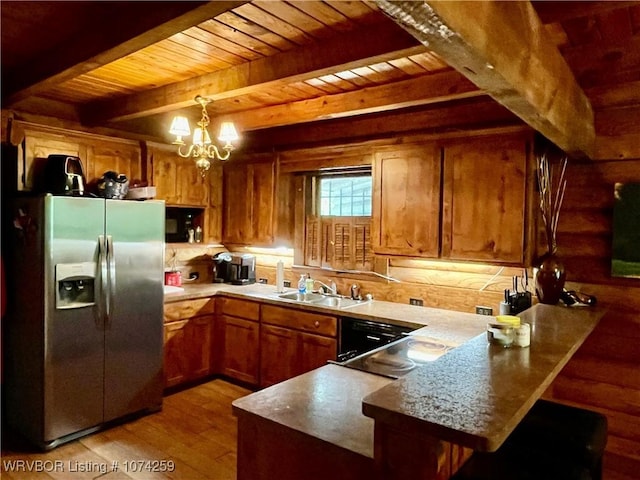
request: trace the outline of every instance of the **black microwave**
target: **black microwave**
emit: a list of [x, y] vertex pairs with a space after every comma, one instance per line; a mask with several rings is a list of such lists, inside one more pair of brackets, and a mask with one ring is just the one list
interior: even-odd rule
[[188, 230], [195, 227], [202, 224], [204, 209], [179, 207], [166, 207], [165, 212], [165, 242], [172, 243], [188, 242], [189, 236]]

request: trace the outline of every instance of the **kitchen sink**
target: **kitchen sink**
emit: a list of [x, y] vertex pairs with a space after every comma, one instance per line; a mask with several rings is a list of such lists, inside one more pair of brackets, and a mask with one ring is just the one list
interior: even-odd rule
[[324, 295], [316, 293], [307, 293], [303, 294], [295, 292], [279, 295], [280, 298], [290, 300], [301, 302], [311, 303], [319, 300], [323, 300], [325, 297]]
[[339, 297], [331, 296], [324, 296], [324, 298], [312, 301], [313, 304], [316, 305], [326, 306], [340, 308], [345, 308], [354, 305], [364, 303], [361, 301], [355, 300], [348, 298]]
[[345, 297], [330, 295], [325, 295], [318, 293], [311, 293], [301, 294], [297, 292], [293, 292], [285, 294], [279, 295], [279, 298], [296, 301], [302, 303], [306, 303], [321, 306], [325, 306], [337, 308], [345, 308], [364, 303], [363, 301], [355, 300]]

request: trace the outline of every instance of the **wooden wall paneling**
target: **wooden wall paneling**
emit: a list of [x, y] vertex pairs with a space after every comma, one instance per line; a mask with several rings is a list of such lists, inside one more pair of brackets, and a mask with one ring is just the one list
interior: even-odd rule
[[[563, 259], [567, 273], [566, 289], [573, 289], [597, 296], [598, 302], [609, 310], [598, 326], [559, 375], [547, 394], [551, 399], [598, 411], [606, 415], [609, 423], [609, 436], [605, 456], [605, 472], [625, 478], [634, 478], [640, 466], [640, 399], [640, 355], [637, 344], [640, 339], [640, 280], [611, 277], [611, 249], [614, 182], [640, 182], [640, 164], [637, 139], [628, 143], [632, 157], [618, 154], [618, 136], [604, 137], [599, 130], [598, 134], [599, 152], [604, 152], [607, 157], [591, 162], [570, 161], [567, 172], [568, 184], [559, 223], [559, 252]], [[620, 112], [611, 113], [605, 133], [621, 131], [629, 127], [615, 125]]]

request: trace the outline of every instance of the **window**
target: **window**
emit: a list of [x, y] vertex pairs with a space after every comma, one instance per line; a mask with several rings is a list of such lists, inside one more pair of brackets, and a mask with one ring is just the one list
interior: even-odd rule
[[309, 177], [310, 190], [314, 193], [310, 203], [307, 207], [305, 238], [305, 265], [350, 270], [372, 270], [371, 240], [370, 235], [372, 203], [372, 179], [370, 170], [365, 171], [361, 170], [357, 173], [344, 172], [325, 176], [315, 175]]
[[371, 216], [372, 177], [368, 176], [349, 176], [325, 177], [320, 179], [320, 216]]

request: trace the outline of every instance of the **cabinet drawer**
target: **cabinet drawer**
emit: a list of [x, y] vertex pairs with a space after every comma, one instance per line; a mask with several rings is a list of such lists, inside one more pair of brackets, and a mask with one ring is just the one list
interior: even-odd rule
[[261, 319], [263, 323], [271, 324], [286, 327], [333, 337], [337, 336], [337, 318], [332, 316], [307, 312], [294, 309], [280, 307], [269, 305], [263, 305], [262, 310]]
[[224, 314], [243, 318], [256, 321], [259, 321], [259, 303], [223, 297], [220, 300], [221, 312]]
[[190, 300], [187, 300], [169, 303], [164, 304], [164, 323], [168, 322], [200, 315], [214, 314], [215, 310], [214, 305], [214, 298], [209, 297]]

